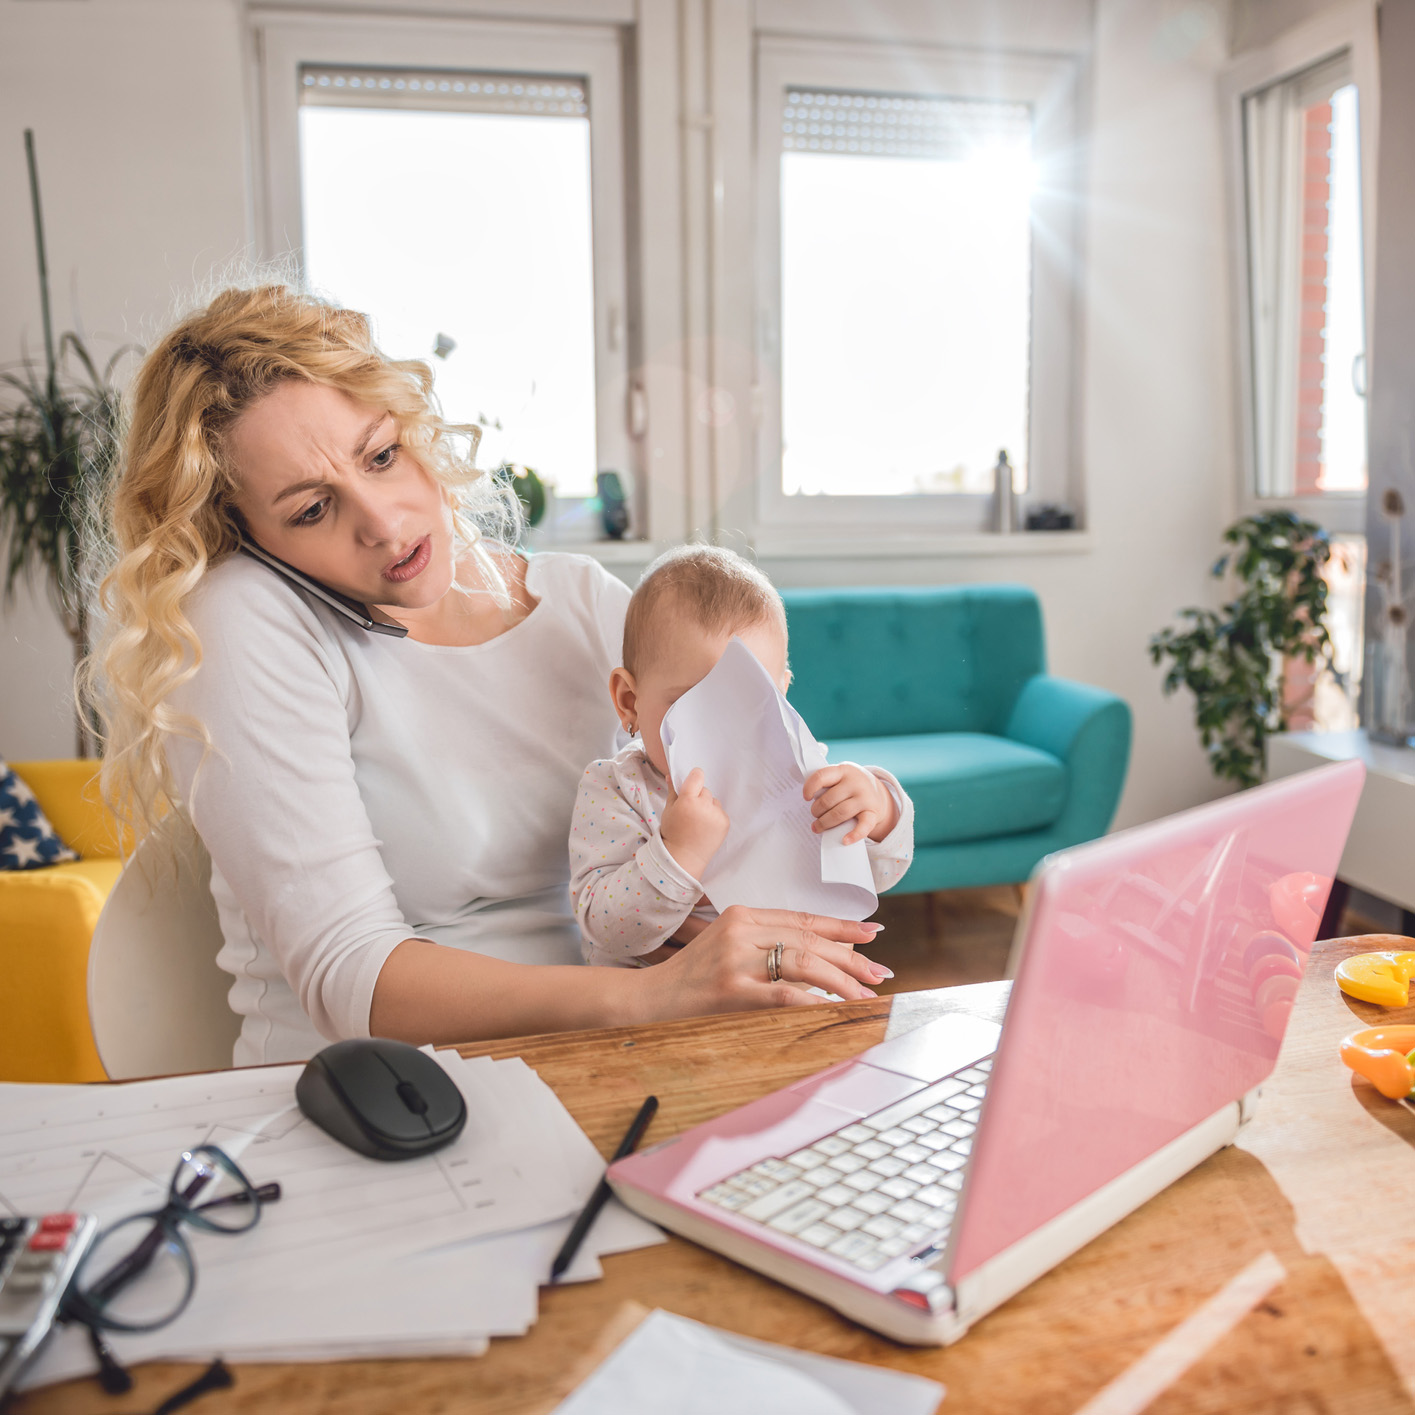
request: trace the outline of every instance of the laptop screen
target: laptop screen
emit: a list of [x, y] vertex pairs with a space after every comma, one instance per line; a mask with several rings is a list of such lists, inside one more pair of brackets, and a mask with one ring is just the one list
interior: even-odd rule
[[954, 1282], [1261, 1083], [1271, 1071], [1360, 794], [1365, 769], [1353, 761], [1288, 778], [1049, 858], [1035, 877], [1021, 959], [955, 1229], [948, 1275]]

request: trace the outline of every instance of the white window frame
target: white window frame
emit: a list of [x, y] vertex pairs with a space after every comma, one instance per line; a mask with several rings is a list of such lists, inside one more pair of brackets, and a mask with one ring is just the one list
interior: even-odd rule
[[1362, 220], [1362, 253], [1368, 387], [1375, 279], [1376, 187], [1379, 136], [1379, 73], [1375, 0], [1356, 0], [1288, 30], [1271, 43], [1233, 60], [1220, 76], [1219, 91], [1223, 119], [1228, 191], [1230, 267], [1234, 302], [1240, 437], [1238, 507], [1246, 515], [1287, 507], [1337, 533], [1365, 534], [1365, 492], [1332, 491], [1313, 496], [1258, 497], [1258, 429], [1248, 236], [1248, 197], [1243, 105], [1245, 97], [1347, 52], [1357, 92]]
[[1065, 502], [1085, 516], [1078, 456], [1081, 165], [1078, 158], [1081, 63], [1079, 57], [961, 51], [920, 45], [904, 50], [891, 46], [759, 36], [757, 48], [758, 269], [760, 282], [758, 353], [762, 387], [771, 391], [762, 401], [758, 443], [758, 516], [762, 533], [771, 540], [795, 534], [828, 541], [907, 525], [914, 534], [949, 536], [987, 531], [992, 496], [966, 493], [883, 496], [787, 496], [782, 490], [780, 177], [782, 114], [787, 88], [826, 88], [1028, 102], [1035, 106], [1034, 157], [1048, 168], [1047, 186], [1033, 198], [1034, 226], [1044, 223], [1056, 242], [1033, 241], [1029, 417], [1029, 502]]
[[[299, 121], [300, 67], [306, 64], [352, 65], [566, 76], [586, 83], [589, 96], [597, 466], [636, 474], [637, 453], [626, 419], [629, 378], [629, 316], [626, 242], [625, 153], [620, 31], [612, 25], [531, 24], [485, 20], [286, 17], [258, 16], [253, 23], [253, 93], [259, 120], [256, 224], [266, 260], [301, 262], [303, 248]], [[601, 534], [593, 518], [577, 512], [581, 498], [561, 499], [559, 509], [570, 511], [561, 528], [547, 527], [547, 536], [557, 541], [598, 539]], [[635, 502], [634, 527], [644, 526], [642, 501]]]

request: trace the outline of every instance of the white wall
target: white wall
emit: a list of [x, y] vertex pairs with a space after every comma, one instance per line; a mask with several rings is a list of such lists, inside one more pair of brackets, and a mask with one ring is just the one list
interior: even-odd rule
[[1231, 49], [1234, 54], [1266, 45], [1288, 30], [1320, 13], [1333, 8], [1341, 0], [1234, 0], [1231, 17]]
[[[1415, 60], [1415, 4], [1410, 0], [1387, 0], [1382, 12], [1380, 65], [1382, 102], [1377, 199], [1377, 247], [1369, 409], [1369, 486], [1365, 528], [1373, 562], [1392, 559], [1392, 524], [1382, 513], [1384, 498], [1393, 490], [1402, 498], [1408, 514], [1397, 524], [1401, 558], [1407, 567], [1415, 553], [1415, 528], [1408, 510], [1415, 505], [1415, 414], [1409, 395], [1415, 375], [1415, 344], [1411, 321], [1415, 313], [1415, 280], [1411, 274], [1410, 252], [1415, 230], [1415, 184], [1412, 180], [1412, 142], [1415, 138], [1415, 91], [1408, 85]], [[1387, 632], [1385, 596], [1374, 574], [1368, 583], [1366, 619], [1368, 642], [1379, 644]], [[1407, 628], [1405, 724], [1412, 722], [1415, 629]]]
[[[1224, 260], [1221, 161], [1213, 72], [1197, 57], [1178, 58], [1163, 37], [1175, 7], [1166, 0], [1098, 0], [1087, 243], [1090, 275], [1083, 360], [1083, 446], [1091, 548], [1080, 553], [1010, 558], [775, 560], [765, 566], [781, 584], [1023, 581], [1043, 597], [1053, 671], [1114, 689], [1136, 709], [1136, 750], [1120, 818], [1124, 824], [1163, 814], [1214, 794], [1215, 786], [1194, 738], [1188, 700], [1164, 700], [1145, 651], [1146, 639], [1181, 607], [1212, 596], [1205, 574], [1233, 505], [1231, 361]], [[39, 337], [18, 131], [31, 123], [39, 137], [60, 323], [70, 324], [69, 277], [77, 274], [84, 324], [104, 348], [163, 318], [175, 292], [239, 253], [246, 236], [245, 124], [236, 0], [0, 0], [0, 189], [14, 195], [0, 209], [0, 350]], [[14, 757], [69, 753], [73, 737], [66, 710], [68, 647], [51, 614], [21, 601], [0, 632], [0, 751]]]
[[[33, 127], [38, 148], [56, 330], [80, 326], [96, 353], [109, 354], [128, 341], [148, 337], [170, 311], [178, 292], [243, 254], [247, 241], [247, 181], [239, 13], [234, 0], [0, 0], [0, 284], [0, 361], [9, 362], [23, 345], [42, 355], [42, 333], [21, 131]], [[20, 759], [74, 754], [74, 730], [69, 702], [71, 653], [68, 640], [45, 599], [20, 591], [13, 606], [0, 607], [0, 755]]]

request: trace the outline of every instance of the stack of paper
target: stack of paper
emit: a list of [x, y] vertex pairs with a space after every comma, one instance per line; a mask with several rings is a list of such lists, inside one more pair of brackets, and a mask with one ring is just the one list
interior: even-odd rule
[[[278, 1181], [283, 1191], [252, 1231], [232, 1237], [185, 1229], [197, 1262], [197, 1291], [183, 1316], [155, 1333], [114, 1335], [110, 1344], [124, 1363], [156, 1359], [304, 1360], [430, 1354], [481, 1354], [490, 1336], [523, 1334], [537, 1318], [537, 1291], [567, 1230], [604, 1171], [603, 1160], [548, 1086], [519, 1059], [498, 1061], [434, 1054], [465, 1095], [469, 1120], [459, 1140], [428, 1157], [389, 1163], [367, 1159], [343, 1147], [302, 1115], [293, 1099], [299, 1064], [106, 1087], [0, 1085], [0, 1213], [94, 1212], [102, 1225], [162, 1206], [180, 1152], [200, 1143], [216, 1144], [238, 1161], [255, 1184]], [[598, 1256], [662, 1241], [659, 1231], [614, 1203], [607, 1206], [563, 1281], [599, 1277]], [[89, 1372], [94, 1364], [85, 1338], [62, 1330], [27, 1374], [26, 1386]]]

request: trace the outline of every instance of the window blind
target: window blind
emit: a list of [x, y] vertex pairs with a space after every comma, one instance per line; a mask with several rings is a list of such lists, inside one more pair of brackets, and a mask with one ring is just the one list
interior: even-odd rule
[[783, 114], [783, 146], [784, 150], [919, 158], [956, 161], [974, 154], [981, 147], [1011, 146], [1027, 148], [1032, 130], [1032, 107], [1024, 103], [931, 96], [921, 96], [789, 87]]
[[314, 106], [411, 108], [554, 117], [588, 116], [588, 86], [585, 78], [524, 73], [451, 71], [320, 65], [300, 66], [300, 104]]

